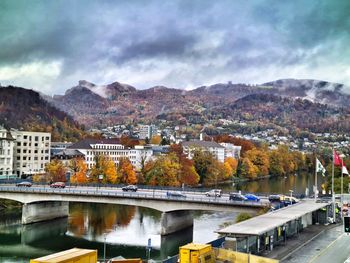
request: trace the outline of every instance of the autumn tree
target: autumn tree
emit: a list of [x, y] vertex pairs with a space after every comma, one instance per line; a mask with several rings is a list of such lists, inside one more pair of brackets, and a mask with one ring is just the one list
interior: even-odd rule
[[137, 178], [136, 173], [132, 164], [128, 158], [123, 158], [119, 161], [118, 168], [118, 172], [120, 176], [121, 182], [121, 183], [132, 184], [136, 184], [137, 182]]
[[46, 164], [45, 170], [49, 177], [49, 180], [55, 182], [65, 182], [66, 180], [66, 168], [62, 162], [62, 161], [55, 159], [50, 162], [51, 163]]
[[259, 170], [258, 167], [251, 162], [250, 159], [246, 158], [243, 158], [241, 163], [240, 170], [240, 176], [246, 178], [253, 179], [257, 178]]
[[179, 181], [181, 168], [177, 157], [174, 153], [170, 153], [167, 155], [159, 156], [156, 160], [148, 162], [146, 165], [146, 172], [145, 179], [146, 183], [151, 185], [168, 186], [180, 186], [180, 179]]
[[70, 161], [69, 167], [73, 172], [73, 174], [70, 179], [71, 181], [71, 183], [80, 183], [78, 184], [86, 183], [88, 182], [87, 173], [88, 168], [86, 163], [84, 159], [82, 158], [75, 158]]
[[193, 160], [195, 168], [200, 177], [200, 183], [204, 183], [202, 184], [207, 185], [215, 184], [225, 179], [226, 173], [227, 172], [223, 163], [219, 162], [211, 153], [206, 151], [202, 151], [201, 149], [193, 149], [193, 153], [192, 151], [193, 156], [192, 160]]
[[160, 135], [155, 135], [151, 138], [150, 143], [152, 144], [159, 145], [161, 143], [162, 139]]
[[186, 155], [183, 153], [183, 149], [181, 145], [177, 144], [172, 144], [170, 147], [170, 152], [174, 153], [178, 158], [179, 162], [181, 166], [180, 178], [179, 179], [181, 184], [183, 183], [186, 185], [191, 185], [193, 186], [198, 184], [199, 180], [200, 179], [198, 174], [195, 169], [193, 161], [188, 159]]
[[112, 159], [109, 158], [103, 155], [100, 155], [95, 157], [95, 163], [91, 170], [90, 177], [91, 175], [91, 181], [97, 183], [101, 181], [100, 176], [102, 175], [103, 177], [101, 182], [104, 183], [110, 183], [115, 184], [113, 183], [118, 183], [120, 178], [118, 177], [116, 166]]
[[258, 169], [258, 176], [267, 176], [269, 173], [270, 164], [269, 157], [267, 150], [258, 148], [253, 148], [245, 153], [244, 156], [250, 160]]
[[237, 173], [238, 162], [235, 158], [231, 157], [227, 157], [225, 160], [225, 165], [228, 166], [226, 165], [230, 166], [230, 167], [232, 170], [232, 175], [236, 175]]

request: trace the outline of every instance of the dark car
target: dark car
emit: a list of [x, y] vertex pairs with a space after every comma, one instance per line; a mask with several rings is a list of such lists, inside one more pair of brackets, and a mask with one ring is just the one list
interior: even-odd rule
[[32, 185], [32, 183], [30, 182], [25, 181], [23, 182], [17, 183], [16, 186], [19, 187], [31, 187]]
[[244, 195], [249, 201], [253, 201], [258, 202], [260, 201], [260, 198], [257, 196], [253, 194], [246, 194]]
[[63, 182], [55, 182], [49, 185], [51, 186], [49, 187], [54, 188], [65, 188], [65, 183]]
[[269, 201], [272, 202], [281, 202], [281, 196], [279, 195], [270, 195], [268, 198]]
[[133, 185], [128, 185], [121, 188], [123, 189], [121, 190], [125, 191], [129, 191], [136, 192], [138, 190], [137, 186]]
[[246, 197], [239, 193], [230, 193], [229, 198], [229, 200], [236, 201], [248, 201], [248, 199]]
[[186, 195], [179, 191], [169, 191], [165, 193], [167, 194], [166, 195], [169, 197], [175, 197], [182, 198], [186, 198]]

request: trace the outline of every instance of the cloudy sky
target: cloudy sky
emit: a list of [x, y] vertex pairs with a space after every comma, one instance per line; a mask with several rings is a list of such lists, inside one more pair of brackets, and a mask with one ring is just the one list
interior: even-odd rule
[[10, 84], [39, 90], [48, 94], [62, 94], [67, 89], [77, 84], [78, 80], [84, 79], [99, 84], [104, 84], [116, 81], [130, 84], [140, 89], [158, 85], [186, 89], [221, 82], [231, 81], [235, 83], [260, 83], [282, 78], [309, 78], [326, 80], [350, 85], [350, 1], [321, 0], [317, 1], [309, 0], [277, 1], [261, 0], [242, 1], [184, 0], [159, 1], [145, 0], [94, 1], [86, 0], [57, 0], [53, 1], [37, 0], [0, 0], [0, 83], [4, 86]]

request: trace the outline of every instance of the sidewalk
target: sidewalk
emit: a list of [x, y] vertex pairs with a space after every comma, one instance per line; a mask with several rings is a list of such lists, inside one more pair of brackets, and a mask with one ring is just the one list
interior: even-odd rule
[[[298, 250], [304, 247], [309, 243], [315, 239], [316, 239], [323, 233], [329, 229], [335, 228], [340, 224], [332, 224], [327, 226], [323, 225], [313, 225], [309, 226], [300, 233], [290, 238], [288, 238], [285, 245], [282, 244], [278, 246], [274, 247], [273, 251], [264, 253], [262, 256], [280, 260], [282, 262], [289, 262], [288, 259], [292, 257], [295, 252], [296, 254]], [[304, 260], [299, 262], [305, 262]]]

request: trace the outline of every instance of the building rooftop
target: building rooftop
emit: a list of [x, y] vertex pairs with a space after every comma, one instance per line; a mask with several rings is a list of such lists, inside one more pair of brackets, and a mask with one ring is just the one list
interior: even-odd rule
[[226, 227], [217, 231], [217, 233], [221, 234], [232, 235], [255, 235], [253, 236], [261, 235], [275, 228], [283, 225], [290, 221], [301, 217], [306, 214], [318, 210], [330, 204], [328, 203], [317, 203], [313, 200], [305, 200], [298, 203], [294, 205], [290, 206], [271, 212], [261, 215], [239, 223]]
[[69, 149], [92, 149], [91, 145], [96, 144], [121, 144], [120, 140], [116, 138], [112, 138], [114, 139], [84, 139], [66, 148]]
[[182, 146], [187, 147], [209, 147], [224, 148], [223, 146], [213, 141], [194, 140], [193, 140], [191, 141], [186, 141], [182, 142]]

